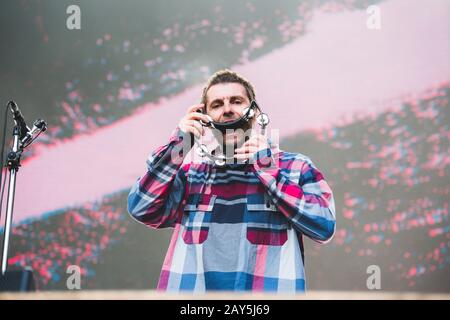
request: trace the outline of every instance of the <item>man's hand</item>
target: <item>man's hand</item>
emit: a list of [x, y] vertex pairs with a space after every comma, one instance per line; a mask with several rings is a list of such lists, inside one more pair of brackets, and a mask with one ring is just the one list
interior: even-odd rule
[[241, 147], [236, 149], [234, 157], [239, 160], [252, 159], [255, 154], [259, 151], [260, 151], [270, 147], [269, 146], [267, 139], [264, 135], [258, 134], [253, 134], [248, 141], [245, 142]]
[[204, 108], [204, 104], [197, 104], [188, 108], [187, 113], [181, 120], [178, 125], [181, 130], [186, 133], [190, 133], [194, 134], [197, 138], [201, 138], [205, 131], [203, 127], [198, 120], [201, 120], [208, 124], [210, 119], [204, 114], [196, 111], [199, 109]]

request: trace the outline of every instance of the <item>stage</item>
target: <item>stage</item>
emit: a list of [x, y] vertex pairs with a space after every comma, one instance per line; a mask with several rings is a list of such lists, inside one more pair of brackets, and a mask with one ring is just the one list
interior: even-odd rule
[[391, 292], [329, 291], [310, 291], [305, 294], [297, 294], [293, 295], [285, 294], [255, 293], [229, 292], [210, 292], [205, 294], [171, 293], [164, 293], [153, 290], [130, 291], [124, 290], [96, 291], [45, 291], [30, 293], [0, 293], [0, 300], [450, 300], [450, 294], [432, 293], [419, 293], [411, 292], [405, 293], [395, 292]]

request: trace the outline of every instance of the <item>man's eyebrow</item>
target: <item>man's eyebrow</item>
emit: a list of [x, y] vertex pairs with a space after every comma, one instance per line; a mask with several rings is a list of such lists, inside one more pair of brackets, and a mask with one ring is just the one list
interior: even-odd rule
[[213, 100], [210, 104], [210, 105], [216, 102], [219, 102], [223, 100], [223, 98], [217, 98]]
[[217, 98], [213, 100], [210, 104], [210, 105], [216, 102], [222, 101], [227, 98], [229, 98], [229, 100], [236, 99], [246, 99], [242, 96], [238, 95], [233, 95], [235, 96], [227, 97]]

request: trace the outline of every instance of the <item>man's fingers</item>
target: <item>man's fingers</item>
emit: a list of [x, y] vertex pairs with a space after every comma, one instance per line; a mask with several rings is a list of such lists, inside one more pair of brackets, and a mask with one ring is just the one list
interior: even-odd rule
[[205, 106], [202, 104], [196, 104], [189, 107], [186, 115], [180, 121], [178, 126], [181, 130], [185, 132], [189, 132], [193, 134], [198, 138], [199, 138], [204, 134], [204, 130], [202, 125], [200, 124], [199, 120], [208, 121], [204, 114], [197, 112], [196, 111]]
[[201, 120], [206, 123], [207, 123], [211, 120], [210, 119], [207, 115], [203, 113], [197, 112], [200, 109], [204, 109], [204, 104], [197, 104], [188, 108], [188, 113], [187, 111], [186, 119], [191, 120], [191, 119], [196, 120]]
[[249, 140], [248, 141], [244, 143], [241, 147], [241, 148], [244, 147], [244, 148], [248, 146], [258, 146], [258, 142], [259, 141]]
[[243, 160], [248, 159], [252, 156], [249, 154], [235, 154], [234, 157], [235, 158], [239, 160]]
[[268, 147], [269, 147], [268, 141], [267, 140], [264, 136], [258, 135], [254, 136], [253, 136], [240, 147], [241, 148], [243, 148], [251, 146], [261, 149]]
[[259, 150], [258, 149], [258, 148], [254, 146], [248, 146], [244, 148], [239, 148], [235, 150], [235, 154], [236, 154], [253, 153]]
[[189, 119], [197, 120], [201, 120], [205, 122], [206, 123], [208, 123], [210, 119], [208, 117], [206, 114], [204, 114], [196, 112], [193, 112], [189, 114]]
[[187, 125], [194, 127], [202, 134], [204, 134], [204, 129], [202, 125], [196, 120], [187, 120]]
[[188, 114], [196, 111], [199, 109], [204, 108], [204, 104], [195, 104], [188, 108], [187, 112]]
[[258, 139], [252, 139], [251, 137], [251, 139], [247, 141], [243, 144], [242, 145], [239, 149], [242, 148], [250, 147], [251, 146], [255, 147], [259, 147], [259, 146], [264, 144], [264, 141], [256, 140]]
[[202, 135], [198, 128], [197, 128], [193, 126], [188, 126], [187, 129], [187, 131], [193, 134], [196, 138], [200, 139]]

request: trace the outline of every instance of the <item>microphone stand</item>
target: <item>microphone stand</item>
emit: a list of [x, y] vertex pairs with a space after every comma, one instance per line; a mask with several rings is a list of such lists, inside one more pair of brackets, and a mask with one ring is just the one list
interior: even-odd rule
[[[3, 238], [3, 246], [1, 266], [0, 287], [0, 291], [31, 291], [35, 290], [32, 271], [29, 267], [24, 270], [20, 270], [8, 271], [8, 253], [13, 214], [16, 183], [16, 178], [20, 165], [21, 155], [25, 147], [31, 144], [34, 139], [31, 139], [31, 134], [27, 133], [26, 139], [20, 140], [22, 135], [20, 126], [17, 122], [13, 129], [13, 145], [11, 150], [7, 156], [7, 167], [10, 172], [7, 200], [7, 210], [5, 218], [5, 226]], [[39, 133], [46, 130], [46, 123], [40, 119], [34, 123], [38, 125]]]
[[16, 182], [16, 175], [18, 170], [20, 166], [20, 159], [22, 151], [23, 150], [19, 150], [20, 126], [15, 125], [13, 129], [13, 145], [12, 150], [8, 153], [7, 160], [7, 166], [10, 173], [8, 189], [7, 202], [7, 210], [5, 220], [5, 226], [3, 240], [2, 262], [1, 267], [2, 276], [4, 276], [6, 272], [8, 264], [8, 254], [9, 242], [11, 227], [13, 212]]

